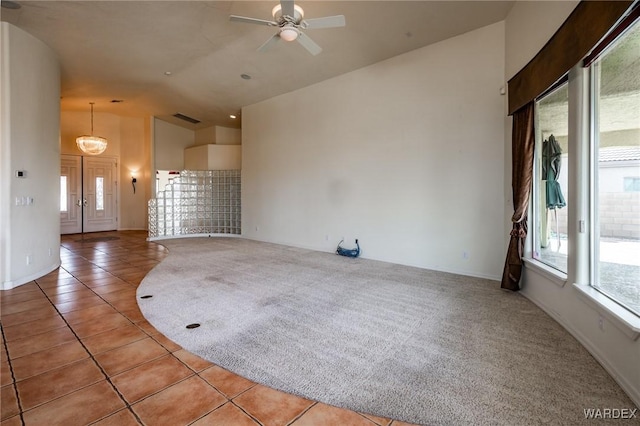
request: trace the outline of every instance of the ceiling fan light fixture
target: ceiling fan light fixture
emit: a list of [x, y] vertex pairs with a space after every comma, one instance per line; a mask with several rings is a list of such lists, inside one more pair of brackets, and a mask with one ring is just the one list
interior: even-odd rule
[[107, 141], [105, 138], [93, 135], [93, 107], [94, 103], [91, 101], [91, 135], [86, 135], [80, 136], [76, 139], [76, 143], [79, 149], [84, 153], [90, 155], [97, 155], [101, 154], [106, 150], [107, 146]]
[[297, 30], [293, 27], [285, 27], [281, 29], [279, 34], [281, 39], [285, 40], [286, 41], [292, 41], [296, 40], [299, 34], [298, 30]]

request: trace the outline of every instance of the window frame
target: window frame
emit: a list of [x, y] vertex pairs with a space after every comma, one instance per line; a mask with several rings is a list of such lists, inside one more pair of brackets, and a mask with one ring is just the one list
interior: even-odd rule
[[640, 322], [640, 313], [625, 304], [624, 300], [599, 285], [600, 271], [600, 250], [601, 226], [599, 210], [600, 168], [599, 158], [600, 140], [600, 129], [599, 122], [601, 77], [600, 68], [601, 61], [634, 26], [640, 26], [640, 18], [638, 14], [640, 8], [636, 7], [633, 13], [620, 23], [599, 45], [594, 48], [594, 53], [585, 58], [582, 65], [585, 69], [588, 87], [588, 98], [583, 101], [588, 104], [589, 116], [589, 130], [588, 134], [589, 160], [588, 168], [589, 172], [588, 197], [589, 201], [589, 234], [588, 285], [592, 290], [605, 297], [613, 304], [626, 311]]
[[[565, 88], [569, 92], [569, 73], [567, 73], [534, 100], [534, 118], [535, 140], [534, 162], [533, 169], [531, 195], [531, 202], [529, 206], [529, 212], [531, 236], [527, 244], [530, 249], [530, 259], [526, 259], [532, 264], [536, 266], [539, 272], [551, 279], [559, 285], [563, 287], [566, 283], [568, 270], [568, 253], [567, 256], [567, 270], [563, 270], [559, 267], [541, 258], [539, 251], [540, 250], [541, 232], [540, 225], [541, 221], [539, 217], [541, 200], [539, 184], [542, 182], [540, 174], [541, 172], [541, 157], [543, 140], [539, 123], [539, 103], [545, 98]], [[571, 243], [569, 233], [567, 236], [567, 245]], [[569, 211], [569, 199], [565, 208]], [[566, 163], [564, 167], [569, 167]]]

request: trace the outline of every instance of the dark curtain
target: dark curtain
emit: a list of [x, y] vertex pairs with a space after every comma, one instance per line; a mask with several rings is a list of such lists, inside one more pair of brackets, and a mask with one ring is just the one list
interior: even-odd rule
[[512, 219], [513, 227], [511, 231], [501, 286], [501, 288], [516, 291], [520, 289], [519, 284], [522, 268], [522, 258], [527, 230], [527, 214], [533, 175], [534, 139], [534, 102], [529, 102], [513, 114], [512, 141], [512, 192], [514, 212]]

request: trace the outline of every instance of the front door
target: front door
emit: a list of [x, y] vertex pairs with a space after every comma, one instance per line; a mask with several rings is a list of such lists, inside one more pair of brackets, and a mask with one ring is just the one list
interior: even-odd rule
[[61, 172], [61, 228], [61, 234], [88, 232], [108, 231], [117, 229], [117, 180], [117, 162], [115, 158], [105, 157], [83, 157], [68, 155], [62, 155]]
[[82, 156], [61, 155], [61, 191], [60, 208], [61, 234], [73, 234], [82, 232]]

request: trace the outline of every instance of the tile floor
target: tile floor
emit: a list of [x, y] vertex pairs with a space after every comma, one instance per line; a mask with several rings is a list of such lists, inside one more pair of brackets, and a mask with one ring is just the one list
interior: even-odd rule
[[137, 305], [136, 288], [146, 273], [168, 254], [159, 244], [147, 242], [145, 232], [128, 231], [64, 236], [61, 245], [62, 266], [48, 275], [14, 289], [0, 292], [1, 309], [0, 402], [1, 425], [164, 425], [343, 425], [406, 425], [406, 423], [348, 411], [280, 392], [252, 382], [223, 369], [186, 351], [159, 333], [143, 317]]

